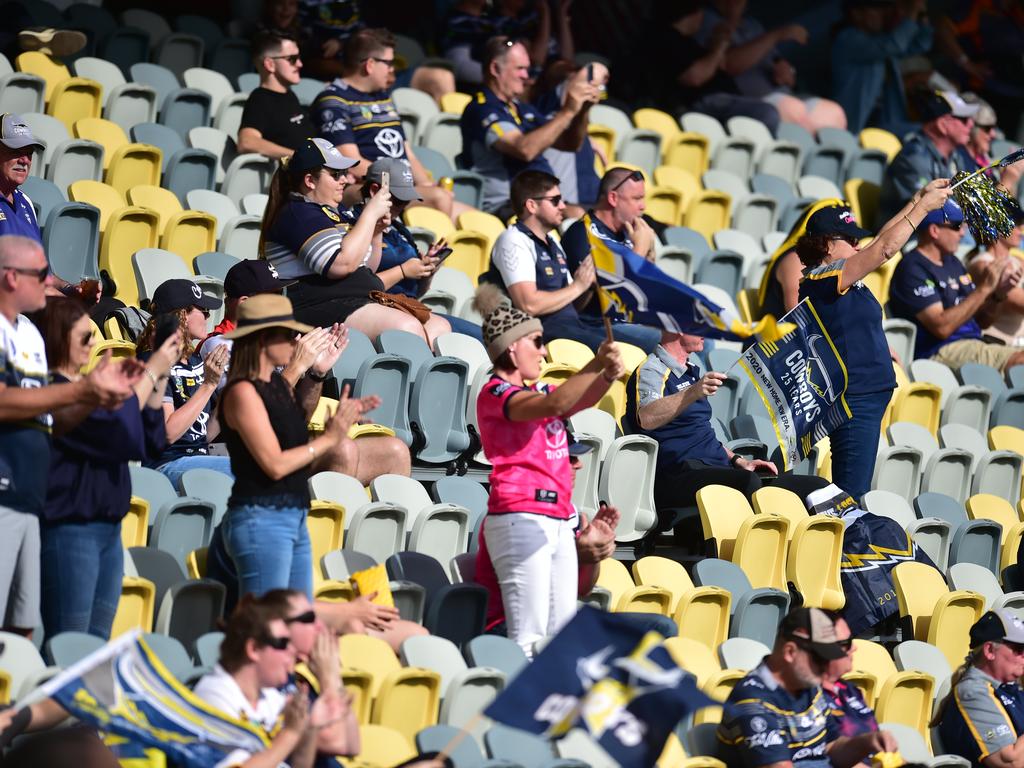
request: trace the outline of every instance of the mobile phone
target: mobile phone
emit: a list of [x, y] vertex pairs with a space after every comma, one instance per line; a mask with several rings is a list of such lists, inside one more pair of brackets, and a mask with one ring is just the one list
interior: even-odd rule
[[587, 79], [589, 83], [593, 83], [594, 79], [594, 70], [593, 63], [587, 63]]
[[390, 173], [387, 171], [382, 171], [381, 176], [381, 190], [389, 190], [390, 182]]
[[451, 247], [447, 247], [442, 249], [435, 254], [435, 258], [437, 258], [439, 264], [447, 258], [453, 253], [453, 249]]
[[172, 335], [179, 329], [179, 320], [176, 313], [162, 313], [156, 317], [154, 324], [154, 338], [153, 349], [156, 350]]

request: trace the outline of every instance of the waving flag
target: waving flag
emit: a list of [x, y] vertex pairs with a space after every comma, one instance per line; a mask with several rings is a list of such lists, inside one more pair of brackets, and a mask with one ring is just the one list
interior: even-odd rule
[[584, 728], [615, 762], [628, 768], [646, 768], [655, 764], [673, 727], [688, 713], [716, 703], [697, 688], [694, 678], [676, 665], [664, 646], [661, 634], [644, 630], [627, 618], [585, 606], [505, 688], [483, 714], [504, 724], [550, 738], [560, 738], [576, 727]]
[[748, 348], [739, 361], [766, 407], [781, 448], [784, 467], [787, 471], [806, 457], [814, 444], [851, 418], [852, 414], [844, 396], [848, 383], [846, 366], [809, 300], [804, 300], [785, 316], [796, 328], [776, 341], [764, 340]]
[[210, 768], [238, 749], [253, 754], [264, 751], [270, 742], [262, 730], [232, 718], [203, 702], [177, 681], [141, 639], [137, 630], [123, 635], [69, 668], [43, 686], [42, 692], [55, 700], [72, 715], [106, 733], [123, 738], [130, 748], [158, 748], [173, 762], [186, 768]]
[[598, 279], [598, 296], [604, 314], [619, 317], [628, 322], [654, 326], [670, 331], [730, 340], [745, 339], [757, 334], [763, 339], [773, 340], [786, 331], [777, 329], [773, 318], [769, 317], [756, 324], [745, 323], [733, 309], [721, 306], [707, 296], [670, 276], [622, 243], [604, 239], [597, 235], [588, 214], [584, 220]]

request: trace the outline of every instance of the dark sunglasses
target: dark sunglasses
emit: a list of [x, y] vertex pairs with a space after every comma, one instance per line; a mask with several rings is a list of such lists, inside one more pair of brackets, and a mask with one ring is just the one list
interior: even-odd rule
[[89, 344], [92, 338], [92, 331], [84, 333], [80, 336], [79, 341], [80, 345], [84, 346]]
[[303, 613], [293, 617], [285, 618], [284, 620], [286, 624], [298, 623], [309, 624], [315, 623], [316, 619], [315, 610], [311, 609]]
[[975, 124], [975, 128], [981, 131], [991, 132], [995, 131], [997, 127], [995, 124], [989, 125], [985, 125]]
[[385, 59], [371, 56], [364, 59], [363, 58], [363, 62], [372, 60], [385, 65], [392, 70], [395, 66], [395, 58]]
[[282, 651], [287, 649], [291, 642], [290, 636], [282, 636], [264, 635], [261, 641], [263, 646], [271, 648], [275, 650]]
[[644, 174], [640, 171], [634, 171], [622, 179], [608, 191], [616, 191], [628, 181], [633, 180], [631, 181], [644, 182]]
[[347, 175], [348, 171], [347, 170], [343, 170], [328, 168], [324, 167], [322, 170], [336, 181], [340, 180]]
[[938, 225], [939, 227], [951, 230], [958, 231], [962, 230], [963, 226], [963, 222], [956, 224], [947, 222]]
[[50, 268], [48, 264], [46, 267], [35, 269], [7, 266], [3, 266], [3, 270], [12, 271], [20, 275], [35, 277], [40, 283], [45, 281], [50, 273]]
[[270, 58], [279, 60], [283, 60], [294, 66], [301, 60], [300, 54], [292, 54], [290, 55], [279, 55], [270, 57]]
[[549, 201], [552, 205], [556, 206], [560, 205], [563, 198], [561, 194], [556, 195], [542, 196], [529, 198], [536, 201]]
[[529, 338], [526, 340], [532, 341], [536, 349], [540, 350], [544, 345], [544, 341], [542, 336], [537, 336], [535, 337]]
[[190, 308], [197, 310], [206, 318], [210, 318], [210, 310], [194, 305]]
[[950, 114], [950, 116], [959, 121], [965, 124], [969, 122], [974, 119], [971, 117], [963, 117]]

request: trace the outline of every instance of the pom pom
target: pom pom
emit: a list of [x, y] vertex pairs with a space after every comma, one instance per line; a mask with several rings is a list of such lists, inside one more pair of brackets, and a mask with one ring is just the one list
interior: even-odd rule
[[953, 196], [962, 209], [965, 220], [976, 242], [988, 245], [1001, 238], [1009, 236], [1014, 227], [1013, 215], [1019, 208], [1018, 203], [1001, 187], [996, 185], [991, 178], [981, 173], [971, 177], [965, 172], [961, 172], [954, 176], [951, 183], [955, 186]]
[[485, 318], [502, 305], [512, 305], [507, 296], [494, 283], [481, 282], [476, 291], [473, 301], [473, 307], [481, 316]]

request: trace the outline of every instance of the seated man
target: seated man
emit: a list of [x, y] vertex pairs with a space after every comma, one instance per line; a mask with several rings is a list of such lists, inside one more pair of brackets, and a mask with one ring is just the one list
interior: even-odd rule
[[833, 620], [837, 641], [845, 651], [842, 657], [829, 662], [822, 677], [821, 687], [831, 707], [829, 716], [838, 734], [842, 736], [851, 737], [880, 730], [874, 712], [866, 702], [857, 686], [841, 678], [853, 669], [851, 637], [850, 627], [841, 615], [828, 613], [829, 617]]
[[955, 253], [961, 239], [964, 219], [962, 209], [950, 198], [943, 208], [930, 212], [918, 226], [918, 248], [904, 255], [895, 269], [890, 286], [890, 304], [892, 316], [909, 320], [917, 326], [914, 358], [931, 358], [955, 369], [968, 362], [982, 363], [1003, 371], [1024, 361], [1024, 351], [982, 340], [981, 327], [990, 325], [1010, 291], [1020, 279], [1019, 271], [1008, 267], [1011, 260], [1006, 258], [988, 265], [980, 273], [980, 282], [977, 286]]
[[1024, 751], [1024, 694], [1018, 681], [1024, 672], [1024, 625], [1012, 611], [987, 611], [970, 629], [970, 651], [966, 664], [955, 673], [953, 689], [940, 704], [933, 725], [937, 725], [945, 751], [969, 759], [972, 765], [987, 768], [1019, 765]]
[[[595, 317], [581, 318], [573, 303], [589, 292], [595, 280], [593, 259], [586, 255], [571, 276], [563, 249], [550, 234], [563, 220], [565, 206], [555, 177], [543, 171], [527, 170], [516, 176], [511, 185], [512, 201], [518, 220], [498, 237], [492, 250], [490, 270], [480, 279], [498, 284], [510, 297], [514, 306], [541, 320], [545, 341], [557, 338], [567, 338], [581, 342], [595, 351], [605, 341], [606, 333], [600, 319]], [[616, 338], [625, 341], [642, 340], [645, 329], [623, 323], [616, 326]]]
[[481, 174], [485, 179], [482, 209], [508, 219], [511, 178], [530, 167], [549, 172], [550, 167], [541, 154], [550, 147], [576, 152], [587, 137], [586, 130], [589, 107], [598, 101], [599, 91], [595, 85], [584, 80], [575, 81], [567, 88], [562, 106], [547, 120], [537, 108], [520, 100], [524, 93], [530, 64], [529, 56], [524, 46], [506, 37], [494, 37], [485, 44], [483, 61], [484, 85], [463, 112], [460, 120], [464, 150], [458, 159], [459, 166]]
[[795, 768], [852, 768], [873, 753], [897, 751], [897, 744], [892, 735], [884, 731], [871, 731], [854, 736], [840, 734], [835, 720], [830, 717], [830, 702], [819, 687], [829, 663], [848, 655], [851, 640], [839, 640], [832, 620], [822, 609], [801, 607], [790, 611], [782, 621], [772, 652], [737, 684], [725, 702], [717, 739], [724, 745], [722, 759], [730, 766], [749, 768], [764, 766]]
[[666, 530], [674, 524], [675, 509], [695, 506], [697, 491], [710, 484], [726, 485], [741, 491], [749, 498], [762, 484], [762, 477], [774, 479], [774, 485], [793, 491], [803, 500], [812, 492], [829, 484], [821, 477], [786, 473], [780, 477], [775, 463], [758, 459], [748, 459], [731, 451], [719, 441], [712, 425], [712, 410], [707, 398], [714, 395], [726, 378], [724, 373], [710, 372], [701, 377], [699, 367], [689, 362], [689, 355], [701, 351], [704, 345], [703, 337], [663, 331], [660, 344], [634, 372], [627, 384], [627, 402], [623, 425], [625, 431], [649, 436], [659, 443], [654, 491], [662, 530]]
[[[985, 338], [1002, 340], [1006, 345], [1019, 347], [1024, 345], [1024, 289], [1018, 284], [1007, 292], [1005, 301], [1000, 304], [998, 311], [991, 320], [991, 324], [982, 328]], [[1017, 210], [1014, 215], [1014, 227], [1009, 234], [994, 241], [987, 249], [983, 247], [971, 253], [968, 258], [967, 268], [973, 280], [981, 283], [985, 271], [991, 264], [1005, 261], [1010, 265], [1009, 269], [1020, 269], [1022, 265], [1015, 259], [1007, 259], [1011, 255], [1011, 249], [1020, 249], [1024, 235], [1024, 212]]]

